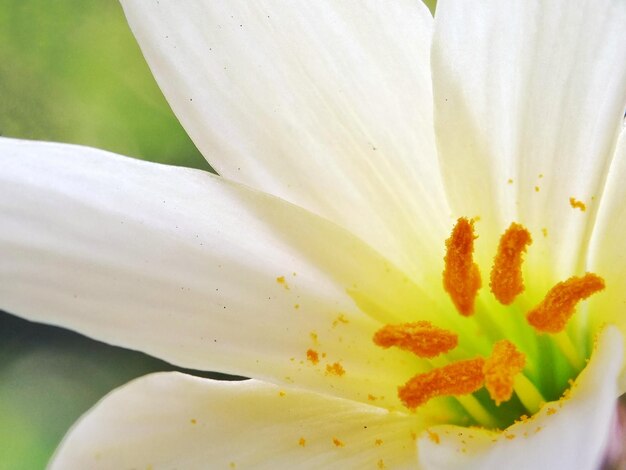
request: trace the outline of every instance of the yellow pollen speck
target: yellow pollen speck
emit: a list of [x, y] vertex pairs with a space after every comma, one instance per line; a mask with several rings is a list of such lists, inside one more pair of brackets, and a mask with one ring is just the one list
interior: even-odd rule
[[326, 365], [326, 374], [329, 375], [343, 376], [345, 373], [345, 371], [341, 364], [337, 362], [334, 362], [336, 363]]
[[299, 309], [300, 307], [300, 305], [299, 304], [295, 304], [294, 307], [294, 309]]
[[543, 236], [546, 237], [548, 236], [548, 232], [547, 227], [546, 229], [545, 227], [541, 229]]
[[448, 352], [456, 347], [458, 343], [458, 335], [452, 332], [437, 327], [426, 321], [420, 321], [412, 323], [408, 323], [397, 325], [386, 325], [377, 331], [373, 338], [375, 344], [384, 348], [395, 346], [403, 350], [409, 351], [420, 357], [431, 358], [438, 356], [440, 354]]
[[314, 343], [317, 344], [318, 340], [318, 336], [316, 332], [310, 332], [310, 336]]
[[333, 321], [332, 326], [335, 327], [340, 324], [345, 324], [349, 323], [349, 320], [347, 320], [344, 314], [339, 314], [339, 316]]
[[372, 395], [373, 394], [368, 394], [368, 400], [373, 401], [375, 401], [377, 399], [376, 396]]
[[535, 188], [534, 186], [535, 192], [539, 192], [540, 191], [540, 187], [539, 186], [535, 186]]
[[504, 305], [508, 305], [512, 303], [516, 296], [524, 291], [524, 286], [522, 272], [523, 253], [532, 242], [531, 236], [528, 230], [520, 224], [512, 223], [500, 238], [498, 249], [493, 264], [490, 276], [490, 287], [492, 292], [498, 301]]
[[513, 179], [509, 178], [507, 182], [508, 184], [512, 184], [513, 183]]
[[190, 420], [191, 424], [197, 424], [197, 420], [196, 419], [192, 419]]
[[552, 415], [556, 413], [556, 409], [555, 409], [551, 407], [547, 409], [546, 414], [548, 415]]
[[513, 343], [507, 340], [499, 340], [494, 346], [491, 356], [485, 360], [483, 370], [485, 377], [485, 385], [491, 397], [495, 402], [497, 406], [510, 399], [513, 393], [514, 377], [524, 368], [525, 362], [525, 356], [517, 350]]
[[539, 179], [540, 177], [540, 179], [544, 177], [544, 175], [543, 174], [539, 174], [538, 177]]
[[280, 276], [276, 278], [276, 282], [279, 284], [283, 285], [284, 288], [288, 290], [289, 290], [289, 287], [286, 281], [285, 276]]
[[445, 266], [443, 273], [443, 288], [450, 296], [459, 313], [467, 317], [474, 313], [474, 302], [481, 285], [481, 278], [477, 264], [473, 262], [474, 240], [474, 221], [459, 217], [450, 237], [446, 241], [446, 253], [444, 258]]
[[229, 465], [230, 468], [236, 468], [236, 463], [234, 462], [230, 462]]
[[312, 349], [308, 349], [306, 352], [307, 360], [308, 360], [315, 365], [319, 362], [319, 356], [318, 352]]
[[582, 277], [572, 277], [555, 285], [547, 294], [540, 304], [529, 312], [527, 316], [528, 323], [534, 327], [538, 331], [550, 333], [557, 333], [561, 331], [565, 328], [567, 322], [573, 314], [576, 306], [578, 302], [587, 298], [593, 294], [604, 289], [605, 285], [604, 280], [595, 274], [591, 273], [587, 273]]
[[504, 436], [506, 439], [511, 440], [515, 438], [516, 436], [513, 434], [505, 434]]
[[335, 446], [338, 447], [343, 447], [345, 446], [344, 442], [343, 442], [339, 439], [337, 437], [333, 437], [332, 441]]
[[377, 465], [379, 469], [383, 469], [386, 468], [385, 464], [383, 460], [384, 459], [380, 459], [379, 461], [378, 459]]
[[440, 437], [437, 433], [433, 431], [427, 430], [428, 436], [431, 441], [437, 444], [441, 443], [440, 442]]
[[383, 440], [381, 439], [376, 439], [375, 441], [375, 445], [377, 446], [381, 446], [383, 444]]
[[572, 208], [581, 210], [582, 212], [586, 211], [586, 207], [585, 203], [570, 196], [569, 201], [570, 205]]
[[304, 437], [300, 437], [299, 442], [298, 440], [298, 445], [302, 447], [305, 447], [306, 445], [306, 441]]
[[425, 403], [432, 398], [445, 395], [463, 395], [473, 393], [483, 386], [484, 380], [483, 370], [485, 362], [484, 358], [479, 357], [472, 359], [459, 361], [415, 376], [404, 385], [398, 388], [398, 396], [408, 409], [414, 409]]

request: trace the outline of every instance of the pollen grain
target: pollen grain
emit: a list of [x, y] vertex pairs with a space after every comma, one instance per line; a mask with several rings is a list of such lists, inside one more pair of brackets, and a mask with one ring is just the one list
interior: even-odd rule
[[459, 361], [415, 376], [398, 389], [398, 396], [408, 409], [414, 409], [435, 397], [447, 395], [464, 395], [474, 392], [483, 386], [484, 380], [483, 368], [485, 363], [485, 358], [477, 357], [477, 358]]
[[490, 287], [492, 292], [498, 301], [504, 305], [509, 305], [514, 301], [515, 297], [524, 291], [524, 286], [522, 272], [523, 254], [532, 242], [531, 236], [528, 230], [520, 224], [512, 223], [500, 238], [498, 249], [493, 264], [490, 276]]
[[570, 206], [575, 209], [578, 209], [584, 212], [586, 211], [586, 207], [585, 203], [573, 197], [570, 197], [569, 200]]
[[431, 358], [454, 349], [458, 343], [458, 335], [454, 333], [435, 326], [429, 321], [418, 321], [411, 323], [407, 323], [396, 325], [386, 325], [377, 331], [373, 338], [374, 343], [384, 348], [395, 346], [403, 350], [409, 351], [420, 357]]
[[604, 289], [605, 285], [604, 279], [593, 273], [587, 273], [581, 277], [574, 276], [564, 281], [559, 283], [552, 287], [540, 304], [527, 314], [527, 320], [530, 325], [540, 332], [553, 333], [557, 333], [562, 332], [568, 321], [573, 314], [579, 301], [583, 300], [595, 293]]
[[513, 391], [514, 381], [515, 375], [522, 371], [525, 365], [525, 358], [524, 354], [518, 351], [513, 343], [507, 340], [500, 340], [494, 344], [491, 356], [485, 360], [483, 370], [485, 378], [485, 386], [497, 406], [511, 398]]
[[443, 273], [443, 287], [450, 296], [457, 310], [464, 316], [468, 316], [474, 313], [474, 304], [477, 293], [481, 286], [481, 277], [477, 264], [473, 263], [474, 240], [474, 221], [466, 218], [459, 218], [450, 237], [446, 241], [445, 267]]

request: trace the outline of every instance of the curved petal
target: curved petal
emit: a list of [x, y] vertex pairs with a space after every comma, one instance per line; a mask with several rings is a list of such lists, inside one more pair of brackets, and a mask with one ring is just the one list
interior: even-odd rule
[[416, 463], [414, 436], [415, 421], [405, 415], [392, 413], [370, 406], [292, 389], [284, 390], [260, 381], [224, 382], [203, 379], [176, 373], [162, 373], [143, 377], [112, 392], [81, 419], [68, 434], [53, 459], [50, 470], [73, 468], [107, 469], [112, 468], [199, 468], [246, 468], [265, 469], [288, 468], [308, 469], [329, 468], [414, 468]]
[[[504, 468], [524, 468], [542, 470], [562, 469], [596, 470], [601, 462], [611, 428], [618, 396], [617, 381], [622, 362], [622, 335], [617, 329], [610, 327], [603, 331], [589, 363], [576, 381], [568, 398], [546, 404], [538, 414], [527, 420], [513, 425], [500, 434], [477, 429], [462, 429], [451, 426], [434, 427], [430, 434], [418, 440], [419, 461], [428, 469], [441, 470], [462, 468], [466, 470], [498, 470]], [[440, 439], [432, 439], [434, 432]]]
[[[415, 365], [409, 355], [384, 351], [370, 340], [382, 321], [392, 321], [426, 311], [436, 315], [437, 307], [401, 273], [356, 238], [331, 223], [279, 199], [233, 184], [219, 177], [198, 171], [148, 163], [82, 147], [1, 139], [0, 144], [0, 220], [0, 308], [33, 320], [65, 326], [103, 341], [143, 351], [182, 366], [265, 378], [275, 382], [291, 382], [366, 401], [369, 394], [386, 397], [388, 404], [397, 403], [396, 386], [412, 375]], [[372, 316], [357, 309], [348, 291]]]
[[[468, 1], [442, 0], [437, 4], [432, 56], [437, 140], [450, 202], [460, 215], [479, 215], [495, 227], [490, 247], [496, 246], [497, 236], [515, 219], [531, 229], [535, 242], [528, 255], [528, 267], [540, 265], [551, 271], [540, 288], [542, 292], [556, 280], [562, 280], [583, 269], [584, 257], [580, 248], [588, 242], [600, 194], [608, 170], [626, 103], [626, 34], [626, 3], [620, 0], [506, 0]], [[585, 212], [570, 205], [570, 196], [586, 204]]]
[[[606, 290], [602, 294], [590, 299], [587, 311], [589, 316], [588, 320], [591, 325], [600, 325], [606, 322], [614, 323], [621, 327], [622, 331], [626, 332], [626, 318], [624, 314], [624, 308], [626, 304], [626, 236], [626, 187], [624, 183], [626, 179], [626, 131], [622, 131], [617, 147], [605, 189], [600, 200], [599, 213], [588, 253], [587, 265], [589, 270], [598, 273], [606, 280]], [[622, 390], [626, 392], [626, 379]]]
[[175, 0], [123, 1], [125, 13], [147, 60], [171, 106], [202, 153], [222, 176], [268, 192], [308, 209], [349, 229], [411, 274], [419, 277], [430, 259], [440, 259], [440, 253], [433, 253], [431, 240], [440, 243], [449, 228], [447, 208], [436, 157], [432, 119], [432, 99], [429, 54], [433, 17], [420, 1], [405, 0], [390, 2], [352, 0], [337, 3], [331, 0], [279, 2], [275, 0], [249, 1], [244, 0], [179, 2]]

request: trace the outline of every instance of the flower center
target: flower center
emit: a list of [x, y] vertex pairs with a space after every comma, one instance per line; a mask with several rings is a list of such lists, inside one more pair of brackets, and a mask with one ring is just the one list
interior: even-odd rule
[[[486, 356], [484, 348], [467, 336], [466, 328], [460, 331], [465, 344], [460, 345], [459, 334], [426, 321], [382, 326], [373, 337], [374, 343], [383, 348], [395, 347], [430, 361], [431, 369], [415, 375], [398, 388], [398, 396], [407, 409], [414, 410], [433, 400], [454, 397], [463, 410], [464, 424], [480, 424], [487, 427], [505, 427], [528, 413], [534, 414], [546, 400], [556, 399], [555, 392], [563, 394], [571, 380], [584, 368], [584, 359], [566, 331], [566, 327], [579, 302], [605, 288], [604, 280], [592, 272], [579, 277], [572, 277], [555, 285], [531, 308], [522, 309], [525, 303], [515, 301], [525, 290], [522, 267], [524, 254], [532, 241], [530, 232], [519, 223], [512, 223], [501, 236], [490, 274], [490, 291], [496, 302], [489, 301], [476, 313], [477, 298], [482, 285], [479, 268], [473, 259], [475, 235], [473, 219], [459, 218], [446, 242], [443, 276], [443, 287], [460, 315], [475, 321], [492, 346]], [[501, 312], [496, 305], [506, 306], [513, 312]], [[525, 322], [519, 320], [519, 311], [525, 312]]]

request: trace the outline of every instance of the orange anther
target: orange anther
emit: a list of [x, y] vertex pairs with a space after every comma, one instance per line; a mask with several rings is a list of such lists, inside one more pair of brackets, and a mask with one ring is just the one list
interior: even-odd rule
[[525, 365], [525, 358], [524, 354], [518, 351], [513, 343], [507, 340], [501, 340], [494, 344], [491, 356], [485, 360], [483, 370], [485, 377], [485, 386], [497, 406], [511, 398], [513, 392], [514, 380], [515, 375], [521, 371]]
[[483, 368], [485, 363], [484, 358], [478, 357], [473, 359], [459, 361], [415, 376], [398, 389], [398, 396], [408, 409], [413, 409], [425, 403], [432, 398], [445, 395], [462, 395], [472, 393], [482, 387], [484, 380]]
[[465, 218], [459, 218], [450, 237], [446, 242], [445, 268], [443, 272], [443, 285], [445, 290], [450, 296], [458, 311], [465, 316], [471, 315], [474, 310], [474, 303], [477, 293], [481, 286], [481, 279], [478, 267], [473, 261], [473, 244], [475, 239], [473, 222]]
[[384, 348], [395, 346], [413, 353], [420, 357], [431, 358], [454, 349], [458, 343], [458, 336], [454, 333], [437, 327], [426, 321], [420, 321], [412, 323], [408, 323], [397, 325], [386, 325], [377, 331], [373, 338], [374, 343]]
[[517, 295], [524, 291], [524, 287], [521, 267], [523, 262], [522, 255], [526, 250], [527, 245], [532, 243], [531, 235], [527, 229], [521, 225], [513, 222], [500, 238], [497, 254], [494, 259], [490, 277], [490, 284], [491, 290], [498, 301], [504, 305], [510, 305]]
[[539, 331], [550, 333], [557, 333], [562, 331], [565, 327], [567, 322], [572, 315], [578, 302], [587, 298], [593, 294], [604, 289], [605, 285], [604, 280], [599, 276], [593, 273], [587, 273], [582, 277], [572, 277], [555, 285], [547, 294], [541, 303], [527, 314], [527, 319], [530, 325]]

